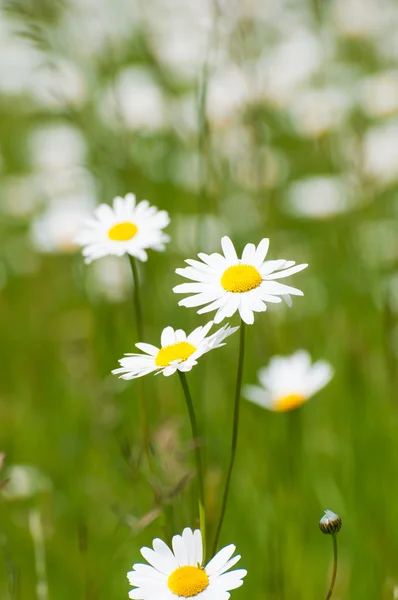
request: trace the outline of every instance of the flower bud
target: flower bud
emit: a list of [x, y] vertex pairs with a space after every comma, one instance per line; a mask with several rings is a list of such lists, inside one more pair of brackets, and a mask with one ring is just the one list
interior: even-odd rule
[[324, 534], [334, 534], [338, 533], [342, 525], [342, 521], [340, 517], [335, 513], [329, 510], [325, 510], [324, 514], [319, 523], [319, 527]]

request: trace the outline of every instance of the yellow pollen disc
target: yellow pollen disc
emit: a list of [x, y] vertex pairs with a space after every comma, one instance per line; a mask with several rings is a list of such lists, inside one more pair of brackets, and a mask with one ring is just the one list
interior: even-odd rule
[[111, 240], [116, 241], [127, 241], [131, 239], [136, 235], [138, 230], [137, 226], [133, 223], [129, 222], [121, 222], [111, 227], [108, 232], [108, 236]]
[[156, 357], [155, 362], [156, 366], [160, 367], [164, 367], [168, 366], [171, 362], [177, 360], [184, 361], [195, 352], [197, 348], [185, 341], [170, 345], [160, 349]]
[[168, 587], [175, 595], [187, 598], [195, 596], [207, 588], [209, 584], [209, 580], [205, 571], [199, 567], [191, 566], [184, 566], [176, 569], [168, 578]]
[[290, 411], [299, 407], [306, 401], [306, 397], [300, 394], [293, 393], [285, 396], [275, 401], [274, 407], [275, 411], [282, 412]]
[[254, 266], [240, 264], [229, 267], [223, 274], [220, 281], [222, 286], [226, 291], [238, 293], [246, 292], [256, 288], [261, 284], [262, 280], [261, 274], [259, 272]]

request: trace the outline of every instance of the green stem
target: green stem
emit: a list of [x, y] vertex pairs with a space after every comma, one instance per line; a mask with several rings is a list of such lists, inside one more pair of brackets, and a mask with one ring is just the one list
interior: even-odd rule
[[[142, 314], [140, 297], [138, 271], [135, 257], [128, 254], [128, 257], [130, 262], [133, 278], [133, 297], [137, 334], [139, 341], [143, 341], [143, 334], [144, 336]], [[149, 467], [152, 472], [152, 460], [150, 439], [147, 412], [144, 395], [141, 381], [141, 387], [139, 396], [141, 419], [141, 425], [144, 448]]]
[[231, 478], [235, 460], [237, 446], [239, 426], [240, 402], [243, 372], [245, 345], [245, 323], [241, 320], [238, 366], [235, 393], [234, 408], [231, 452], [224, 491], [220, 516], [215, 536], [213, 547], [213, 555], [216, 553], [219, 539], [225, 515], [227, 504]]
[[133, 279], [133, 287], [134, 285], [133, 294], [134, 307], [135, 313], [136, 323], [137, 335], [140, 341], [143, 341], [143, 325], [141, 305], [139, 291], [139, 284], [138, 271], [135, 258], [130, 255], [128, 255], [132, 271]]
[[326, 600], [330, 599], [332, 595], [336, 579], [337, 571], [338, 558], [337, 543], [337, 539], [336, 534], [332, 534], [333, 548], [334, 559], [334, 563], [331, 582], [328, 593], [326, 597]]
[[206, 550], [206, 525], [205, 512], [204, 489], [204, 481], [203, 468], [198, 428], [195, 411], [185, 373], [178, 371], [189, 415], [195, 451], [196, 469], [197, 473], [198, 489], [199, 517], [203, 548], [203, 561], [205, 560]]

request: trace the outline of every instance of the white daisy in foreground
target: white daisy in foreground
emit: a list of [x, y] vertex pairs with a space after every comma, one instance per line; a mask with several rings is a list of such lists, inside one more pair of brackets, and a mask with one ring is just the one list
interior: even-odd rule
[[86, 222], [86, 228], [76, 240], [79, 245], [83, 246], [82, 252], [87, 264], [94, 260], [109, 255], [121, 256], [125, 254], [129, 254], [144, 262], [148, 259], [146, 249], [150, 248], [162, 252], [165, 248], [165, 244], [171, 238], [162, 231], [170, 222], [169, 216], [166, 211], [159, 211], [155, 206], [151, 206], [146, 199], [136, 204], [135, 195], [130, 193], [123, 198], [117, 196], [113, 201], [113, 208], [106, 204], [101, 204], [95, 211], [95, 218]]
[[209, 255], [202, 253], [197, 255], [203, 262], [189, 259], [185, 261], [191, 266], [181, 269], [176, 269], [176, 273], [195, 282], [182, 284], [173, 288], [173, 292], [194, 294], [179, 301], [179, 305], [189, 307], [206, 306], [198, 311], [199, 314], [217, 310], [213, 322], [220, 323], [223, 319], [231, 317], [237, 310], [245, 323], [250, 324], [254, 322], [254, 312], [265, 312], [267, 302], [280, 303], [282, 296], [290, 306], [290, 295], [304, 295], [300, 290], [274, 281], [288, 276], [307, 268], [307, 264], [295, 265], [294, 261], [279, 260], [265, 261], [269, 246], [269, 239], [265, 238], [260, 242], [257, 248], [251, 242], [245, 246], [240, 260], [231, 241], [226, 235], [221, 241], [224, 256], [218, 253]]
[[166, 376], [170, 376], [178, 370], [184, 372], [190, 371], [196, 364], [199, 357], [208, 352], [224, 345], [223, 340], [237, 331], [238, 327], [231, 328], [227, 324], [211, 336], [206, 337], [213, 324], [212, 320], [204, 326], [200, 326], [187, 336], [183, 329], [175, 330], [170, 326], [165, 328], [161, 335], [161, 348], [145, 343], [137, 343], [136, 347], [146, 354], [126, 354], [124, 358], [119, 360], [121, 367], [112, 371], [113, 374], [120, 374], [121, 378], [128, 380], [143, 376], [155, 371], [162, 372]]
[[247, 399], [263, 407], [274, 411], [285, 412], [298, 408], [327, 384], [333, 376], [333, 368], [328, 362], [321, 360], [311, 364], [311, 358], [308, 352], [300, 350], [287, 357], [276, 356], [271, 359], [269, 366], [258, 370], [258, 376], [261, 386], [246, 385], [244, 389], [244, 394]]
[[206, 566], [203, 566], [202, 540], [200, 531], [186, 528], [181, 535], [174, 536], [172, 540], [172, 551], [159, 537], [153, 541], [153, 549], [145, 547], [141, 549], [142, 556], [148, 561], [149, 565], [139, 563], [134, 565], [132, 570], [127, 575], [129, 582], [136, 588], [129, 592], [129, 598], [137, 600], [169, 600], [193, 597], [198, 600], [227, 600], [230, 596], [229, 591], [240, 587], [243, 583], [242, 579], [248, 572], [243, 569], [238, 569], [228, 572], [240, 559], [239, 555], [231, 558], [236, 549], [234, 545], [226, 546], [215, 555]]

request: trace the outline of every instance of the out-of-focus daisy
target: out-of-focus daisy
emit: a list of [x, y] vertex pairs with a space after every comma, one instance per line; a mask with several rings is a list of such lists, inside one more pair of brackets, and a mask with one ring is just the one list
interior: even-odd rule
[[134, 565], [132, 570], [127, 575], [129, 582], [136, 588], [129, 592], [129, 598], [139, 600], [169, 600], [193, 597], [198, 600], [227, 600], [230, 596], [229, 591], [240, 587], [247, 572], [243, 569], [230, 570], [240, 559], [239, 555], [231, 558], [235, 551], [235, 546], [231, 544], [220, 550], [210, 561], [207, 565], [203, 567], [203, 555], [201, 534], [199, 530], [193, 531], [189, 528], [185, 528], [182, 534], [174, 536], [172, 540], [172, 551], [159, 537], [153, 541], [153, 549], [145, 547], [141, 549], [142, 556], [148, 561], [149, 565], [139, 563]]
[[161, 372], [166, 376], [170, 376], [178, 370], [183, 372], [190, 371], [197, 363], [198, 358], [209, 351], [224, 346], [223, 340], [237, 331], [238, 327], [231, 328], [227, 324], [211, 336], [206, 337], [213, 324], [212, 320], [204, 326], [200, 326], [187, 336], [183, 329], [175, 330], [169, 326], [164, 329], [161, 335], [161, 348], [145, 343], [137, 343], [136, 347], [146, 354], [126, 354], [124, 358], [119, 360], [121, 367], [111, 371], [115, 374], [120, 374], [121, 378], [128, 380], [143, 376], [155, 371], [159, 373]]
[[258, 370], [258, 376], [261, 386], [247, 385], [244, 389], [244, 394], [246, 398], [263, 407], [274, 411], [283, 412], [289, 411], [297, 408], [303, 404], [312, 396], [325, 386], [331, 379], [333, 375], [333, 368], [328, 362], [321, 360], [311, 364], [311, 357], [307, 351], [300, 350], [287, 357], [276, 356], [271, 359], [269, 366]]
[[254, 312], [262, 312], [266, 310], [266, 302], [279, 303], [282, 296], [290, 305], [290, 295], [297, 295], [302, 296], [303, 292], [298, 289], [273, 281], [288, 276], [307, 268], [307, 264], [295, 265], [294, 261], [279, 260], [265, 261], [269, 245], [269, 239], [265, 238], [260, 242], [257, 248], [254, 244], [250, 243], [245, 246], [241, 259], [239, 259], [232, 242], [228, 237], [224, 236], [221, 241], [224, 256], [217, 253], [209, 255], [201, 253], [197, 256], [203, 261], [185, 260], [191, 266], [180, 269], [175, 272], [195, 282], [182, 284], [172, 288], [175, 293], [189, 293], [194, 294], [180, 301], [179, 305], [189, 307], [206, 306], [198, 311], [199, 315], [217, 309], [214, 322], [219, 323], [225, 318], [231, 317], [237, 310], [245, 323], [250, 324], [254, 322]]
[[161, 230], [168, 225], [170, 220], [167, 211], [160, 211], [155, 207], [150, 205], [148, 201], [144, 200], [136, 204], [135, 195], [130, 193], [123, 198], [117, 196], [113, 202], [113, 208], [106, 204], [101, 204], [95, 211], [95, 218], [86, 223], [86, 228], [77, 239], [77, 243], [83, 246], [83, 255], [87, 264], [94, 260], [109, 255], [121, 256], [125, 254], [129, 254], [143, 261], [147, 261], [147, 254], [146, 249], [150, 248], [160, 251], [165, 250], [165, 243], [171, 239]]

